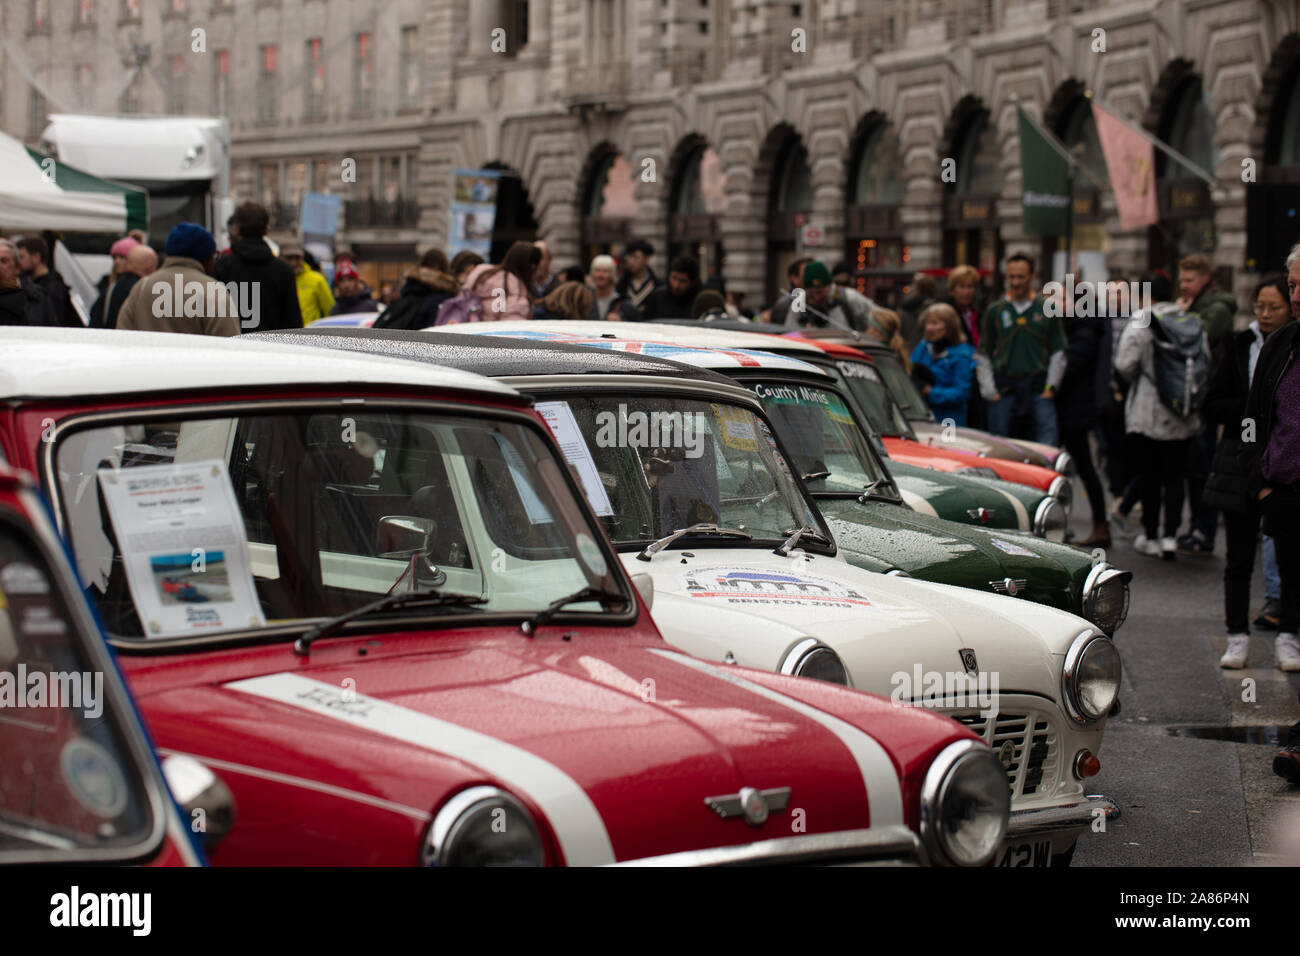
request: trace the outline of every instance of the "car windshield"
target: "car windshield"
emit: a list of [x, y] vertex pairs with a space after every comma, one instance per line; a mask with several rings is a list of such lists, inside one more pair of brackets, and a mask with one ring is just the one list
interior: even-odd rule
[[[803, 498], [766, 422], [745, 407], [665, 395], [644, 397], [580, 394], [536, 404], [585, 486], [589, 502], [617, 544], [643, 544], [695, 524], [706, 523], [751, 533], [753, 541], [725, 538], [727, 547], [760, 546], [783, 540], [794, 530], [808, 525], [826, 532], [824, 524]], [[697, 546], [701, 542], [684, 538], [676, 547]]]
[[744, 383], [752, 388], [793, 460], [797, 470], [811, 492], [848, 492], [860, 494], [873, 483], [886, 480], [886, 474], [871, 450], [842, 397], [833, 390], [800, 383], [748, 380]]
[[[514, 421], [433, 412], [335, 407], [223, 417], [159, 418], [71, 432], [56, 449], [58, 478], [79, 572], [112, 634], [146, 639], [248, 629], [346, 613], [390, 592], [434, 590], [486, 599], [481, 603], [443, 606], [464, 614], [536, 612], [555, 599], [589, 586], [621, 591], [563, 475], [563, 466], [534, 429]], [[573, 610], [599, 609], [590, 601]]]
[[835, 363], [842, 380], [841, 384], [852, 393], [872, 428], [879, 435], [908, 436], [911, 430], [904, 412], [893, 398], [876, 365], [864, 362], [841, 359]]
[[883, 377], [892, 397], [901, 408], [907, 420], [932, 420], [932, 415], [916, 385], [893, 354], [876, 356], [875, 367]]
[[155, 830], [155, 810], [142, 772], [118, 717], [118, 707], [104, 698], [109, 691], [102, 665], [95, 663], [83, 642], [102, 638], [88, 632], [86, 615], [74, 616], [70, 602], [81, 598], [70, 588], [65, 592], [26, 529], [0, 516], [0, 863], [28, 861], [58, 851], [57, 860], [85, 859], [83, 851], [135, 853]]

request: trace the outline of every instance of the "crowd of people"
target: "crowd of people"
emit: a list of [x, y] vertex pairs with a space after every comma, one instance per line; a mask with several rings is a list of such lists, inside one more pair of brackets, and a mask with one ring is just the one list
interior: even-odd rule
[[[514, 242], [495, 264], [472, 252], [426, 251], [398, 288], [369, 289], [349, 257], [337, 256], [331, 285], [310, 253], [293, 240], [274, 247], [267, 241], [268, 211], [255, 201], [240, 205], [228, 223], [230, 246], [219, 253], [210, 231], [184, 222], [167, 236], [162, 263], [140, 234], [122, 237], [111, 246], [112, 266], [88, 312], [90, 327], [237, 335], [243, 329], [295, 328], [334, 314], [377, 313], [377, 328], [419, 329], [466, 321], [537, 319], [628, 321], [687, 319], [750, 321], [784, 330], [813, 326], [845, 329], [889, 346], [910, 371], [939, 421], [1065, 448], [1075, 463], [1091, 509], [1092, 533], [1078, 544], [1106, 549], [1116, 537], [1130, 539], [1138, 555], [1165, 558], [1213, 553], [1220, 522], [1225, 534], [1224, 608], [1228, 640], [1221, 667], [1244, 668], [1250, 645], [1249, 595], [1257, 551], [1262, 554], [1267, 599], [1253, 626], [1276, 631], [1273, 658], [1283, 671], [1300, 671], [1300, 364], [1293, 361], [1300, 336], [1293, 318], [1300, 309], [1300, 245], [1291, 253], [1283, 273], [1262, 277], [1248, 303], [1255, 320], [1234, 332], [1238, 303], [1214, 283], [1212, 263], [1201, 253], [1181, 259], [1176, 282], [1157, 269], [1137, 283], [1074, 281], [1075, 297], [1037, 284], [1034, 260], [1021, 252], [1007, 257], [1001, 295], [982, 303], [980, 272], [966, 264], [947, 270], [944, 295], [934, 274], [918, 273], [895, 311], [859, 292], [850, 268], [801, 256], [790, 262], [781, 296], [757, 314], [686, 254], [671, 258], [664, 280], [650, 267], [655, 248], [642, 238], [628, 242], [620, 263], [608, 254], [557, 272], [546, 242]], [[0, 325], [82, 325], [43, 238], [0, 239]], [[158, 299], [195, 284], [204, 292], [198, 313]], [[259, 307], [250, 324], [248, 309], [228, 299], [237, 288], [257, 288]], [[1290, 750], [1300, 779], [1300, 740]]]

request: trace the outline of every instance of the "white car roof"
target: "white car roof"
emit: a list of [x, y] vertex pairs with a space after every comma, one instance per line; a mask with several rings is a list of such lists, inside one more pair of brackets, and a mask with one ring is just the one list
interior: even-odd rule
[[[564, 342], [571, 344], [603, 348], [675, 361], [701, 368], [716, 370], [754, 368], [809, 373], [821, 377], [829, 377], [822, 369], [790, 356], [763, 351], [762, 344], [779, 344], [783, 347], [793, 340], [741, 332], [685, 329], [692, 341], [679, 341], [680, 336], [670, 337], [669, 333], [683, 331], [680, 327], [660, 324], [589, 321], [509, 321], [470, 323], [439, 327], [437, 331], [492, 337], [496, 336]], [[798, 342], [799, 348], [823, 355], [817, 348]], [[706, 339], [715, 343], [705, 346]]]
[[0, 331], [0, 398], [29, 397], [60, 397], [265, 385], [403, 385], [450, 388], [489, 396], [519, 398], [517, 390], [479, 375], [440, 366], [310, 348], [223, 337], [155, 332], [89, 329], [13, 327]]
[[[765, 333], [712, 328], [706, 325], [694, 326], [644, 322], [545, 320], [511, 320], [491, 323], [493, 328], [542, 329], [578, 336], [612, 336], [621, 339], [672, 344], [694, 347], [722, 349], [758, 349], [779, 347], [784, 350], [801, 351], [824, 355], [821, 349], [801, 339]], [[436, 331], [472, 331], [482, 323], [438, 327]]]

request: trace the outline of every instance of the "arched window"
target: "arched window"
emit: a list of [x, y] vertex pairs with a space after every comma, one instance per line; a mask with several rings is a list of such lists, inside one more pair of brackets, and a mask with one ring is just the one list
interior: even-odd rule
[[874, 125], [859, 151], [850, 196], [850, 203], [861, 205], [880, 205], [901, 203], [903, 198], [903, 184], [901, 176], [901, 150], [892, 124], [881, 122]]
[[1002, 177], [996, 129], [990, 124], [988, 110], [981, 110], [969, 120], [961, 140], [961, 148], [957, 155], [955, 192], [960, 195], [997, 194], [1002, 190]]
[[[1214, 142], [1216, 126], [1209, 107], [1208, 95], [1199, 76], [1193, 76], [1186, 80], [1177, 97], [1168, 125], [1168, 143], [1207, 172], [1213, 173], [1219, 162], [1220, 154]], [[1189, 174], [1182, 164], [1169, 157], [1165, 157], [1164, 176], [1175, 177]]]

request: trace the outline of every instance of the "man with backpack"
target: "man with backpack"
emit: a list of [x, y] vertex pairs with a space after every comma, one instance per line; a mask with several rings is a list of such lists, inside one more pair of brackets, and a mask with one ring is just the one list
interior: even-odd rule
[[457, 295], [461, 287], [453, 275], [446, 255], [441, 249], [431, 248], [423, 254], [416, 268], [408, 273], [397, 301], [387, 308], [375, 322], [374, 327], [416, 330], [434, 326], [440, 305]]
[[[1115, 355], [1115, 371], [1130, 385], [1125, 404], [1125, 425], [1134, 467], [1141, 491], [1144, 531], [1135, 538], [1134, 547], [1141, 554], [1175, 560], [1177, 545], [1176, 534], [1181, 521], [1190, 442], [1203, 428], [1199, 412], [1208, 380], [1209, 353], [1205, 331], [1199, 317], [1165, 301], [1136, 312], [1122, 335]], [[1164, 535], [1160, 535], [1160, 504], [1164, 502]]]

